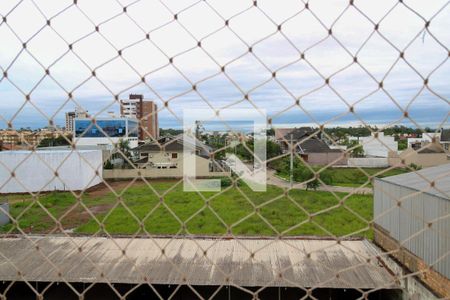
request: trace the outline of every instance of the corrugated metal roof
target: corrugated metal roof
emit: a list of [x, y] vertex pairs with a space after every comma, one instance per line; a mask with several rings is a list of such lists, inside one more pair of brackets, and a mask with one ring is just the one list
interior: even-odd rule
[[[111, 283], [142, 283], [145, 277], [149, 282], [156, 284], [227, 285], [233, 284], [241, 286], [264, 286], [350, 288], [370, 289], [375, 288], [398, 288], [389, 271], [375, 257], [381, 253], [367, 240], [353, 240], [343, 241], [339, 244], [333, 240], [325, 240], [285, 239], [281, 240], [245, 238], [241, 239], [185, 238], [117, 238], [113, 239], [100, 237], [59, 237], [51, 236], [40, 237], [33, 236], [29, 238], [39, 246], [39, 251], [28, 238], [0, 238], [0, 281], [22, 281], [18, 269], [25, 280], [32, 281], [61, 281], [58, 272], [69, 282], [104, 282], [106, 277]], [[46, 255], [59, 270], [55, 269], [38, 251]], [[126, 249], [126, 257], [116, 245]], [[82, 246], [82, 252], [77, 248]], [[310, 253], [309, 259], [305, 253]], [[102, 272], [105, 278], [101, 277]]]
[[[404, 174], [387, 177], [381, 179], [377, 178], [375, 179], [395, 184], [426, 193], [434, 195], [445, 198], [450, 200], [450, 164], [445, 164], [439, 166], [422, 169], [421, 170]], [[433, 187], [431, 186], [431, 182], [433, 183]]]

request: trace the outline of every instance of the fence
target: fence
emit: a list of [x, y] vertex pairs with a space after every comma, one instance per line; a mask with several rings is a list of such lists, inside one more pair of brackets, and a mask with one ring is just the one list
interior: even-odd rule
[[[27, 150], [26, 158], [0, 160], [0, 192], [8, 192], [9, 210], [0, 205], [0, 215], [11, 221], [0, 227], [0, 299], [143, 299], [353, 299], [419, 297], [430, 287], [438, 297], [450, 297], [448, 278], [449, 243], [433, 240], [420, 251], [425, 263], [404, 269], [390, 258], [417, 254], [411, 246], [415, 237], [429, 231], [448, 242], [448, 221], [450, 213], [444, 206], [438, 215], [425, 216], [416, 210], [428, 209], [428, 191], [437, 186], [435, 181], [401, 160], [389, 168], [387, 158], [348, 158], [361, 155], [361, 145], [352, 143], [352, 136], [377, 154], [396, 151], [397, 141], [410, 135], [435, 131], [443, 143], [448, 129], [449, 103], [449, 35], [450, 5], [448, 1], [362, 1], [301, 0], [297, 1], [141, 0], [63, 1], [17, 0], [0, 2], [0, 129], [0, 150]], [[184, 191], [179, 169], [172, 168], [183, 147], [182, 132], [195, 135], [190, 154], [201, 157], [206, 169], [197, 176], [227, 176], [220, 191]], [[266, 192], [255, 192], [233, 172], [209, 172], [210, 165], [225, 166], [221, 161], [231, 152], [258, 165], [274, 166], [267, 172], [268, 184]], [[410, 201], [374, 178], [398, 173], [418, 174], [412, 218]], [[249, 109], [262, 116], [266, 113], [266, 132], [252, 132], [248, 124], [226, 121], [223, 117], [229, 109]], [[411, 223], [407, 230], [390, 236], [392, 243], [377, 242], [385, 217], [399, 215], [398, 222]], [[193, 128], [183, 128], [183, 110], [207, 109], [215, 118], [195, 122]], [[38, 145], [62, 146], [77, 159], [71, 164], [69, 156], [49, 159], [39, 156]], [[266, 160], [254, 158], [256, 134], [269, 135]], [[104, 149], [102, 162], [84, 157], [83, 150]], [[442, 281], [436, 285], [416, 280], [436, 273]], [[394, 206], [380, 206], [378, 196], [389, 193]], [[372, 196], [357, 193], [374, 184], [375, 213]], [[130, 169], [112, 169], [111, 156]], [[49, 136], [45, 143], [24, 136]], [[347, 160], [356, 170], [337, 168]], [[444, 201], [449, 199], [449, 189], [442, 188]], [[448, 169], [438, 175], [439, 179], [449, 177]], [[276, 136], [271, 131], [278, 128], [283, 134]], [[395, 138], [383, 136], [390, 129]], [[278, 176], [291, 179], [289, 184]]]
[[[133, 179], [137, 177], [152, 178], [163, 178], [161, 179], [170, 178], [175, 178], [179, 179], [183, 177], [182, 170], [178, 169], [142, 169], [138, 170], [134, 169], [114, 169], [112, 170], [103, 170], [103, 177], [105, 180], [112, 179]], [[196, 176], [203, 177], [215, 177], [230, 176], [230, 172], [199, 172]]]
[[348, 166], [351, 167], [358, 167], [377, 168], [384, 168], [389, 166], [388, 159], [386, 158], [349, 158], [348, 161]]

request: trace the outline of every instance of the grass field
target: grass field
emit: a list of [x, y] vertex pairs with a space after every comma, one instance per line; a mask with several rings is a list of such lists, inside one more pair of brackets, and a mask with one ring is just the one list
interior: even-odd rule
[[[341, 186], [345, 186], [358, 187], [368, 182], [369, 178], [362, 171], [357, 168], [330, 168], [329, 171], [332, 177], [333, 185]], [[401, 168], [392, 169], [388, 170], [381, 168], [363, 168], [361, 169], [370, 176], [377, 175], [375, 176], [381, 178], [385, 177], [392, 176], [409, 172], [408, 170]], [[366, 186], [371, 187], [370, 181]]]
[[[359, 187], [366, 183], [365, 187], [372, 187], [371, 182], [368, 182], [369, 178], [364, 172], [371, 176], [375, 175], [380, 178], [397, 175], [409, 172], [409, 170], [403, 168], [389, 169], [389, 170], [382, 168], [362, 168], [363, 172], [357, 168], [328, 168], [327, 171], [330, 175], [332, 179], [332, 185], [336, 186]], [[285, 172], [277, 172], [278, 177], [289, 180], [289, 173]], [[314, 168], [318, 170], [321, 168]]]
[[[345, 206], [338, 207], [339, 202], [331, 193], [299, 190], [291, 191], [287, 197], [280, 188], [269, 186], [267, 192], [253, 192], [246, 186], [226, 188], [222, 193], [203, 193], [202, 196], [209, 199], [207, 203], [199, 194], [183, 192], [182, 185], [174, 182], [159, 182], [151, 184], [158, 193], [166, 193], [162, 199], [143, 183], [134, 184], [123, 193], [119, 204], [113, 193], [103, 188], [102, 192], [92, 192], [84, 194], [79, 203], [71, 193], [58, 192], [42, 195], [36, 202], [26, 196], [15, 196], [11, 204], [11, 214], [19, 220], [20, 227], [26, 232], [44, 233], [59, 232], [55, 227], [55, 222], [52, 217], [59, 219], [64, 228], [72, 230], [77, 233], [102, 233], [102, 229], [94, 219], [80, 204], [84, 204], [100, 222], [104, 224], [104, 230], [112, 234], [125, 234], [144, 233], [135, 217], [142, 221], [145, 231], [154, 234], [195, 234], [216, 235], [225, 234], [228, 226], [233, 234], [246, 235], [272, 235], [281, 233], [285, 235], [312, 235], [325, 236], [330, 234], [339, 236], [350, 235], [356, 232], [358, 236], [372, 237], [372, 233], [367, 224], [349, 210], [354, 211], [366, 220], [372, 220], [372, 197], [368, 195], [354, 195], [345, 200]], [[0, 232], [18, 232], [12, 224], [0, 227]], [[42, 208], [43, 206], [52, 214], [51, 218]], [[321, 212], [325, 209], [335, 206], [331, 211]], [[315, 214], [312, 219], [308, 219], [308, 215]], [[338, 195], [343, 198], [345, 194]], [[300, 206], [309, 213], [304, 212]]]

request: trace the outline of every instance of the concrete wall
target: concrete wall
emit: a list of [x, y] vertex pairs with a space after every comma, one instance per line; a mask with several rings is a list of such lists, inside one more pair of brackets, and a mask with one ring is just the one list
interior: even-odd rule
[[138, 138], [136, 137], [123, 138], [113, 137], [82, 137], [78, 138], [73, 138], [73, 142], [78, 146], [87, 146], [108, 145], [112, 145], [117, 144], [119, 143], [121, 139], [128, 140], [129, 140], [129, 144], [130, 148], [134, 148], [138, 146]]
[[349, 158], [348, 161], [348, 166], [351, 167], [358, 167], [377, 168], [382, 168], [387, 167], [389, 166], [388, 159], [386, 158], [381, 157], [379, 158]]
[[[450, 227], [450, 220], [448, 216], [450, 209], [450, 200], [425, 193], [419, 193], [415, 190], [410, 188], [386, 182], [381, 179], [374, 178], [374, 221], [379, 229], [374, 241], [385, 249], [389, 249], [394, 242], [402, 246], [399, 250], [398, 259], [403, 261], [404, 265], [412, 271], [425, 270], [424, 277], [425, 282], [450, 298], [450, 257], [448, 253], [450, 246], [450, 239], [448, 239], [448, 231]], [[446, 290], [441, 288], [447, 284]], [[430, 266], [430, 271], [426, 270]]]
[[63, 151], [7, 151], [0, 152], [0, 193], [19, 193], [60, 190], [82, 190], [100, 183], [102, 180], [101, 176], [103, 167], [102, 158], [102, 152], [99, 150], [82, 150], [73, 152], [65, 150]]
[[[178, 169], [156, 169], [153, 168], [149, 169], [121, 169], [103, 170], [103, 179], [130, 179], [141, 176], [147, 178], [182, 178], [183, 176], [182, 170]], [[197, 172], [196, 176], [201, 177], [215, 177], [228, 176], [231, 174], [228, 172]]]
[[424, 167], [430, 167], [445, 164], [448, 162], [446, 153], [419, 153], [411, 148], [410, 148], [399, 154], [393, 152], [389, 153], [388, 161], [390, 166], [409, 165], [412, 163]]
[[307, 162], [312, 165], [327, 165], [331, 163], [333, 163], [333, 165], [346, 165], [347, 163], [347, 159], [348, 158], [344, 157], [344, 153], [336, 152], [328, 152], [326, 153], [309, 153], [308, 156], [308, 160]]

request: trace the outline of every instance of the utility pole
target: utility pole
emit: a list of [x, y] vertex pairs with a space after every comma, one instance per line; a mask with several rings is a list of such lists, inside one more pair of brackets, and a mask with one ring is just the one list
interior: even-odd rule
[[294, 153], [293, 144], [293, 136], [294, 135], [290, 134], [290, 187], [292, 190], [293, 184], [293, 157]]

